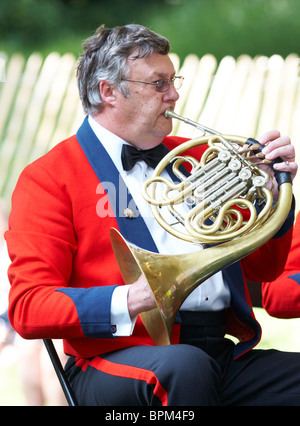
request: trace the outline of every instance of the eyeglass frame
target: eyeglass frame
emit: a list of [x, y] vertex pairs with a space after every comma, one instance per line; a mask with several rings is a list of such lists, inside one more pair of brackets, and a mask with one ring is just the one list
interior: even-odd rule
[[[183, 76], [175, 76], [169, 79], [164, 79], [158, 80], [154, 82], [149, 82], [137, 80], [127, 79], [122, 79], [122, 81], [134, 82], [139, 83], [154, 85], [156, 86], [156, 91], [160, 93], [164, 93], [168, 91], [170, 87], [171, 82], [176, 90], [179, 90], [182, 86], [184, 78]], [[165, 84], [161, 82], [168, 82], [168, 86], [166, 90], [159, 90], [159, 84]], [[174, 82], [175, 84], [176, 79], [179, 79], [179, 84], [180, 84], [178, 88], [176, 88]]]

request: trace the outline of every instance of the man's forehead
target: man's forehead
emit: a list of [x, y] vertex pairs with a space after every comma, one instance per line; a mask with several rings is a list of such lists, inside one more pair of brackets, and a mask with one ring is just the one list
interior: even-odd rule
[[151, 57], [143, 58], [129, 58], [129, 64], [131, 71], [141, 71], [146, 74], [153, 77], [162, 78], [169, 78], [169, 76], [175, 74], [175, 70], [173, 64], [168, 55], [154, 55], [154, 53]]

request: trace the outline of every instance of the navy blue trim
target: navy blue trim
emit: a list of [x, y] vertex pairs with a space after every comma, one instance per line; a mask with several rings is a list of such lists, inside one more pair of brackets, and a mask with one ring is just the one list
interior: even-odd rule
[[292, 279], [296, 282], [297, 282], [298, 285], [300, 285], [300, 273], [295, 273], [297, 274], [290, 275], [287, 277]]
[[113, 338], [111, 324], [110, 309], [112, 294], [114, 290], [117, 286], [102, 286], [104, 287], [80, 288], [73, 288], [55, 289], [58, 291], [70, 297], [75, 305], [83, 333], [87, 338]]
[[[120, 232], [125, 239], [134, 244], [142, 248], [154, 252], [158, 252], [157, 248], [141, 214], [137, 214], [135, 219], [130, 219], [123, 214], [123, 209], [129, 206], [134, 211], [138, 212], [138, 209], [128, 189], [113, 162], [91, 128], [86, 117], [82, 125], [79, 129], [76, 135], [78, 141], [95, 173], [101, 183], [110, 181], [116, 189], [113, 195], [106, 191], [108, 196], [116, 218]], [[125, 190], [127, 194], [127, 205], [121, 207], [119, 193], [124, 194]]]
[[246, 324], [251, 327], [254, 332], [254, 336], [252, 339], [242, 342], [237, 343], [234, 349], [234, 356], [235, 358], [239, 356], [250, 349], [258, 343], [260, 339], [261, 333], [261, 329], [259, 323], [251, 316], [252, 310], [252, 306], [248, 304], [245, 291], [245, 286], [244, 279], [241, 266], [239, 262], [236, 262], [229, 266], [223, 270], [223, 275], [230, 289], [231, 297], [231, 306], [233, 310], [241, 322]]

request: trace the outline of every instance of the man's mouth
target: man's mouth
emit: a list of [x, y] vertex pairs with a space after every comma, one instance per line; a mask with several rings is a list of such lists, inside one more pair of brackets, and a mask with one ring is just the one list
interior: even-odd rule
[[170, 107], [166, 109], [162, 115], [165, 115], [163, 116], [167, 119], [172, 118], [167, 116], [167, 111], [172, 111], [175, 109]]

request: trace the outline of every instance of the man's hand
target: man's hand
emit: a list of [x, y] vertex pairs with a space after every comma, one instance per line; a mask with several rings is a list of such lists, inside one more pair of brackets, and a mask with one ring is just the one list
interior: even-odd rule
[[144, 276], [145, 275], [141, 275], [137, 281], [132, 284], [128, 292], [127, 303], [128, 301], [128, 309], [130, 317], [133, 318], [139, 314], [139, 313], [151, 310], [157, 307], [153, 294]]
[[295, 161], [295, 149], [291, 142], [290, 138], [287, 136], [281, 136], [277, 130], [273, 130], [263, 134], [259, 140], [260, 143], [265, 146], [262, 151], [266, 159], [273, 160], [280, 156], [283, 161], [282, 163], [276, 163], [274, 166], [275, 169], [279, 171], [286, 171], [291, 173], [292, 180], [293, 180], [297, 172], [298, 165]]
[[[259, 138], [259, 142], [264, 146], [262, 152], [267, 160], [273, 160], [279, 157], [284, 161], [274, 164], [274, 170], [281, 171], [290, 172], [292, 181], [297, 173], [298, 166], [295, 160], [295, 149], [291, 142], [290, 138], [287, 136], [281, 136], [280, 132], [276, 130], [272, 130], [265, 133]], [[274, 198], [277, 199], [278, 197], [278, 190], [277, 185], [275, 182], [274, 191]], [[273, 173], [268, 166], [266, 171]]]

